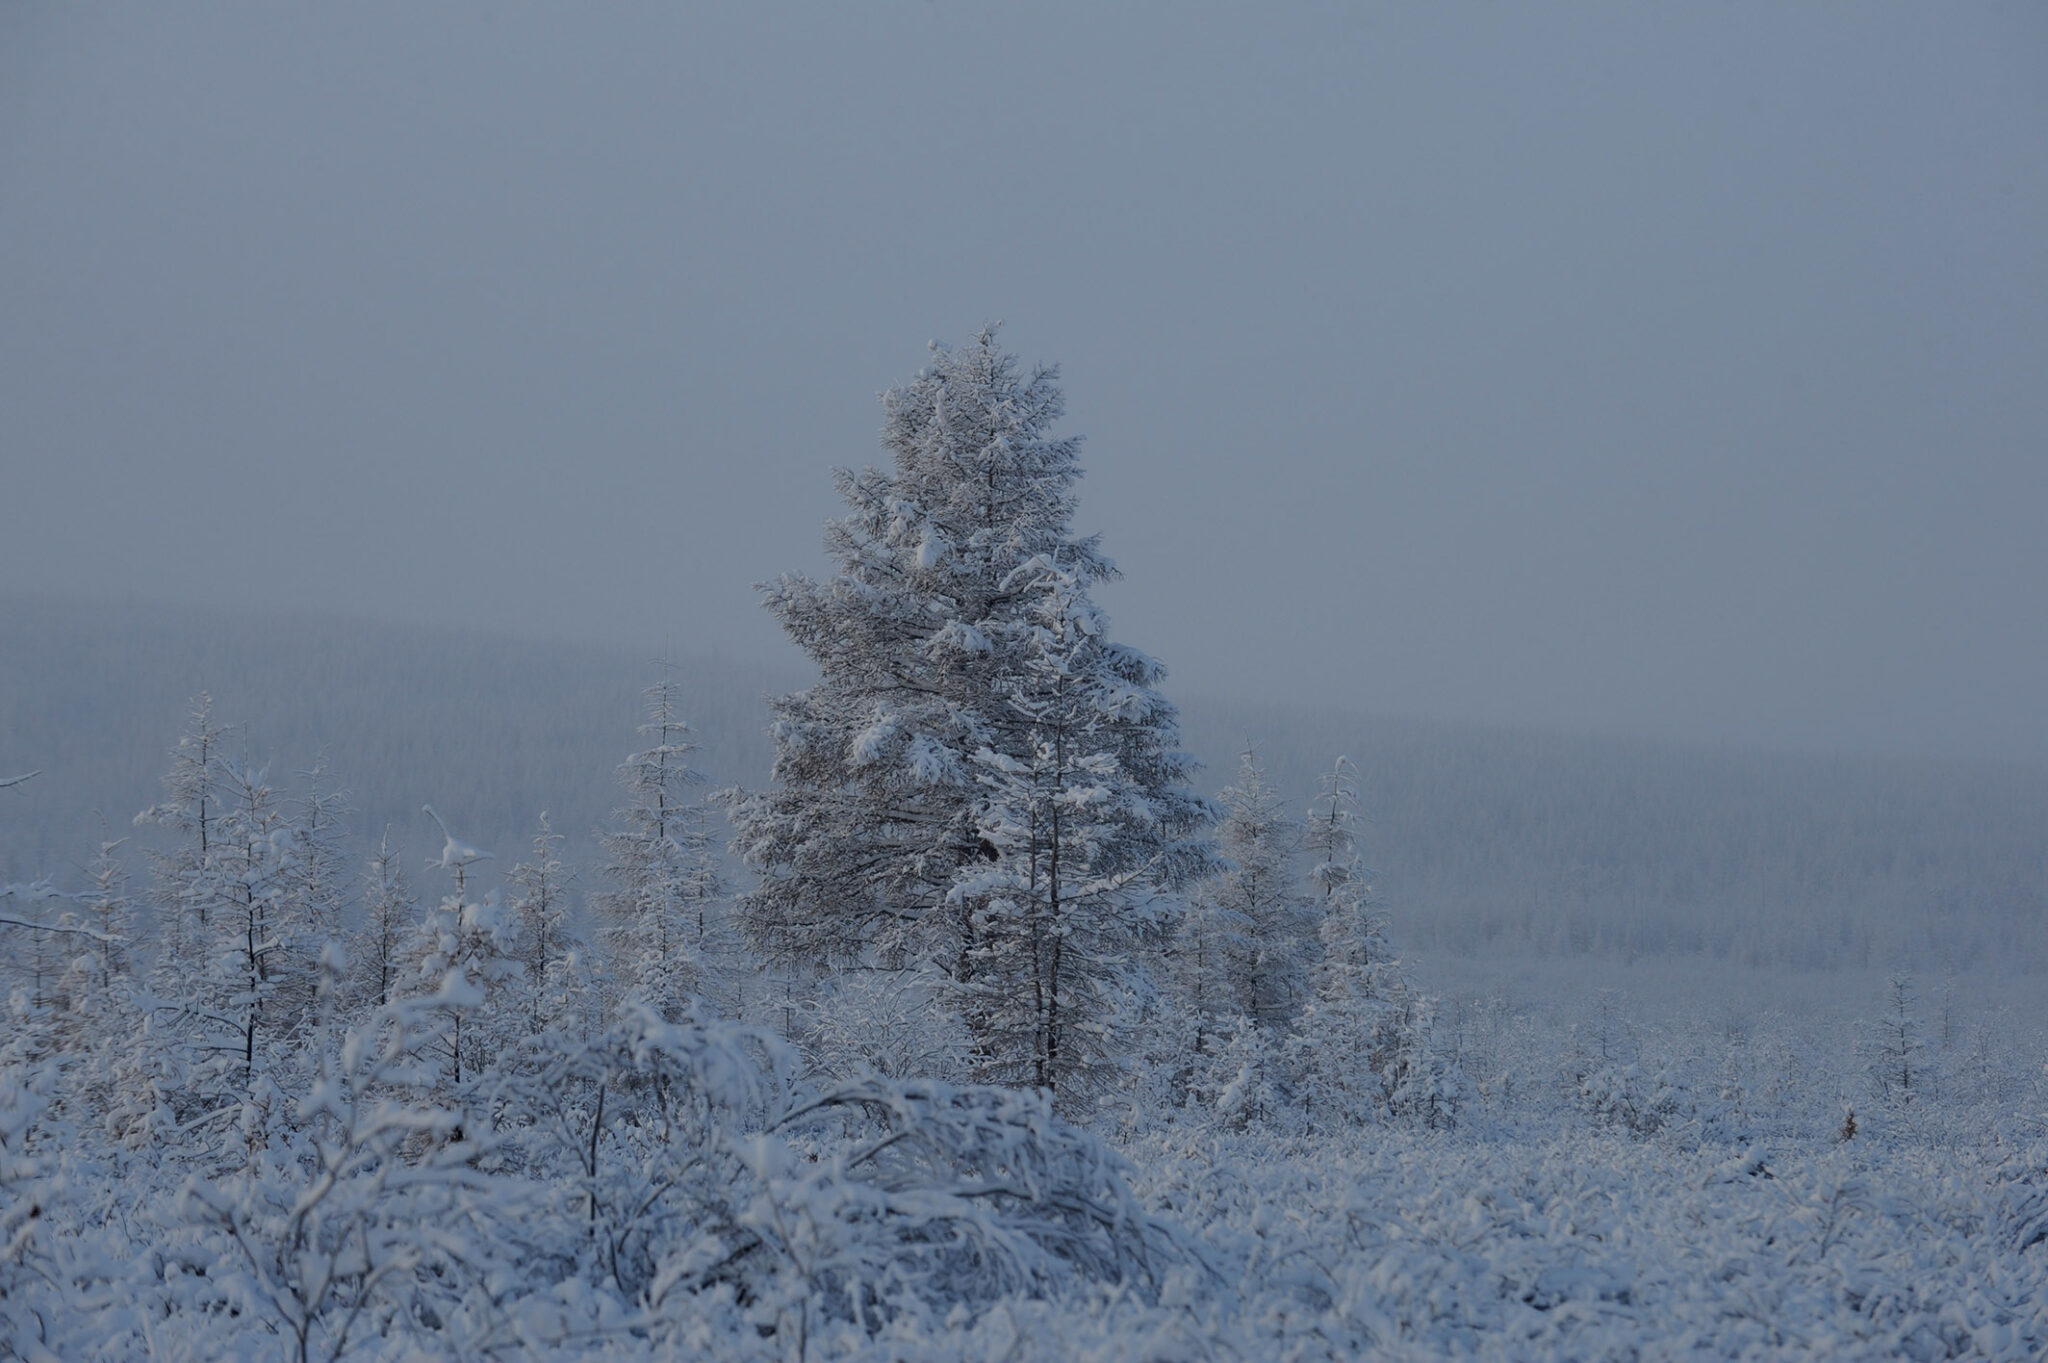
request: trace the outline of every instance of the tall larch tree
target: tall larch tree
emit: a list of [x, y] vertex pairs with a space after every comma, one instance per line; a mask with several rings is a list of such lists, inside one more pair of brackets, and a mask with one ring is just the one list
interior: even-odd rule
[[[1133, 971], [1169, 937], [1177, 904], [1160, 892], [1186, 884], [1212, 867], [1209, 842], [1195, 835], [1207, 812], [1177, 783], [1189, 774], [1189, 760], [1172, 748], [1172, 714], [1154, 687], [1162, 672], [1157, 662], [1107, 639], [1108, 620], [1089, 598], [1087, 572], [1034, 558], [1012, 576], [1030, 603], [1005, 651], [1019, 663], [1008, 696], [1011, 751], [983, 748], [974, 756], [982, 793], [975, 824], [985, 854], [957, 872], [950, 901], [973, 912], [969, 968], [954, 986], [978, 1049], [973, 1064], [982, 1079], [1049, 1090], [1072, 1113], [1114, 1080], [1116, 1059], [1129, 1051], [1127, 1002]], [[1162, 805], [1174, 822], [1161, 824]]]
[[[1186, 788], [1195, 764], [1177, 750], [1177, 713], [1154, 689], [1163, 669], [1142, 655], [1109, 643], [1087, 591], [1117, 574], [1095, 539], [1072, 530], [1080, 440], [1052, 433], [1064, 404], [1054, 369], [1023, 370], [986, 329], [961, 348], [934, 347], [928, 368], [884, 397], [883, 441], [891, 466], [835, 475], [850, 514], [828, 526], [825, 546], [837, 569], [825, 581], [790, 574], [767, 586], [765, 604], [820, 671], [815, 686], [773, 700], [774, 786], [735, 803], [736, 847], [761, 880], [741, 901], [744, 927], [770, 959], [810, 966], [933, 967], [970, 998], [980, 971], [1012, 958], [989, 942], [991, 895], [1034, 853], [1028, 833], [1017, 840], [1004, 812], [1031, 805], [1021, 788], [1051, 776], [1040, 746], [1048, 728], [1046, 655], [1073, 642], [1040, 637], [1051, 585], [1093, 623], [1084, 666], [1092, 679], [1053, 706], [1062, 722], [1094, 727], [1082, 754], [1117, 757], [1130, 788], [1130, 841], [1113, 856], [1130, 897], [1180, 884], [1207, 865], [1209, 804]], [[1079, 719], [1081, 691], [1102, 717]], [[984, 1049], [1009, 1046], [984, 1035]]]

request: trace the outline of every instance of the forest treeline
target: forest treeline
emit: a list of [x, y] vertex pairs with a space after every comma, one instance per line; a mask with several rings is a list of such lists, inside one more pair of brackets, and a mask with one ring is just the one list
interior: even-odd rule
[[[1902, 959], [1957, 966], [2041, 967], [2048, 919], [2048, 772], [2024, 765], [1768, 752], [1485, 727], [1196, 697], [1182, 699], [1184, 746], [1204, 760], [1203, 790], [1226, 784], [1247, 741], [1255, 743], [1273, 783], [1303, 808], [1333, 753], [1348, 753], [1361, 768], [1369, 860], [1411, 948], [1447, 952], [1629, 955], [1698, 952], [1749, 965], [1888, 967]], [[489, 847], [513, 846], [546, 809], [572, 862], [587, 860], [614, 797], [612, 778], [661, 640], [636, 648], [554, 644], [351, 619], [0, 596], [0, 758], [20, 770], [42, 769], [33, 789], [0, 793], [0, 881], [75, 881], [95, 849], [100, 821], [121, 832], [154, 793], [190, 695], [208, 689], [259, 759], [282, 771], [324, 756], [354, 797], [347, 845], [365, 857], [388, 825], [397, 844], [424, 855], [434, 831], [419, 807], [431, 800]], [[802, 685], [804, 671], [737, 664], [681, 651], [675, 673], [713, 783], [765, 785], [771, 757], [763, 697]]]

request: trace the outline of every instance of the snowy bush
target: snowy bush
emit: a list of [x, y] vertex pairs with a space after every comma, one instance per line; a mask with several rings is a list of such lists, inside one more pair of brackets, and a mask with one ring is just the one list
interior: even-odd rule
[[1576, 1075], [1576, 1099], [1583, 1113], [1597, 1124], [1619, 1128], [1637, 1136], [1651, 1136], [1668, 1126], [1686, 1110], [1687, 1095], [1683, 1083], [1666, 1071], [1647, 1073], [1638, 1063], [1600, 1065]]
[[959, 1078], [970, 1041], [958, 1018], [941, 1001], [948, 981], [934, 973], [883, 971], [844, 972], [814, 988], [792, 1019], [794, 1035], [817, 1073], [838, 1078]]

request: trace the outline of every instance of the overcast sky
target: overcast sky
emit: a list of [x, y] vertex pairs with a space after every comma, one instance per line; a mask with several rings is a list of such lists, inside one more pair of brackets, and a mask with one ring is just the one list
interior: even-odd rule
[[1104, 594], [1119, 635], [1167, 661], [1173, 690], [1682, 738], [2048, 759], [2048, 8], [2037, 4], [1753, 5], [633, 4], [73, 5], [0, 5], [0, 582], [5, 588], [321, 610], [791, 660], [750, 585], [787, 569], [819, 570], [832, 467], [877, 460], [878, 393], [987, 319], [1025, 359], [1059, 362], [1088, 465], [1080, 516], [1128, 574]]

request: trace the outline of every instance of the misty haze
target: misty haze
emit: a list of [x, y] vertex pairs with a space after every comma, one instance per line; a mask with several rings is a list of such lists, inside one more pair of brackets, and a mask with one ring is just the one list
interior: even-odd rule
[[28, 0], [0, 13], [0, 1359], [592, 1360], [2042, 1358], [2048, 1343], [2048, 12], [2019, 5], [1768, 7], [697, 5], [78, 6]]

